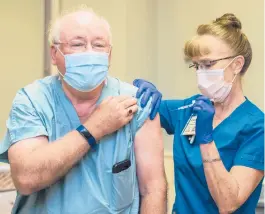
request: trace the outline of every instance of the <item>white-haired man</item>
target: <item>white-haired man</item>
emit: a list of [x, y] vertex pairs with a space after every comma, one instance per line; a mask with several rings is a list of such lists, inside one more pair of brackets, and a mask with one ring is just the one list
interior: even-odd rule
[[107, 76], [111, 54], [110, 29], [106, 21], [91, 11], [76, 11], [63, 16], [56, 21], [51, 30], [51, 53], [52, 63], [57, 66], [59, 75], [47, 77], [37, 81], [19, 90], [14, 100], [7, 124], [7, 133], [3, 142], [0, 146], [0, 159], [9, 161], [13, 180], [18, 192], [13, 212], [26, 214], [33, 213], [42, 214], [47, 213], [98, 214], [117, 213], [132, 214], [136, 213], [161, 214], [166, 212], [166, 183], [163, 160], [163, 145], [158, 116], [152, 121], [148, 119], [150, 104], [144, 108], [138, 107], [137, 100], [132, 97], [136, 92], [136, 88], [117, 79]]

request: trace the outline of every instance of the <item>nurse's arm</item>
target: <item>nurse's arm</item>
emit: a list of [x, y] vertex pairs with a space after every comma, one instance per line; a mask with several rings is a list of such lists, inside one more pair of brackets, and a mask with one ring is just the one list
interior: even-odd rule
[[[88, 143], [78, 131], [71, 131], [61, 138], [53, 142], [49, 143], [46, 136], [40, 136], [19, 141], [14, 143], [8, 150], [8, 157], [11, 168], [11, 172], [12, 178], [17, 189], [22, 195], [29, 195], [53, 184], [66, 174], [85, 154], [89, 151], [90, 147]], [[94, 137], [98, 140], [105, 135], [109, 134], [117, 130], [129, 122], [133, 118], [133, 114], [137, 111], [137, 100], [131, 98], [125, 99], [121, 96], [104, 100], [84, 124]], [[132, 114], [128, 114], [128, 110], [123, 110], [127, 105], [131, 106]]]
[[159, 114], [153, 121], [147, 120], [142, 127], [137, 133], [135, 139], [135, 150], [137, 171], [137, 175], [139, 184], [141, 199], [141, 206], [140, 210], [141, 214], [166, 214], [167, 198], [167, 184], [165, 175], [164, 162], [164, 156], [162, 135], [161, 128], [159, 122]]
[[[230, 171], [231, 172], [227, 171], [222, 161], [216, 161], [212, 162], [204, 162], [204, 170], [209, 190], [219, 209], [219, 213], [231, 213], [238, 209], [248, 198], [258, 185], [263, 177], [264, 176], [263, 171], [261, 171], [243, 166], [233, 166]], [[212, 160], [220, 157], [218, 151], [214, 142], [208, 144], [204, 144], [200, 145], [201, 154], [203, 160]]]

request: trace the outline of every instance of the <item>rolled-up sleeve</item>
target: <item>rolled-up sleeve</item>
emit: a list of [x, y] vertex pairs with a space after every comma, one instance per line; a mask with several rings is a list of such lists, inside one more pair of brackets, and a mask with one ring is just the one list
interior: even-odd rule
[[33, 104], [27, 94], [22, 90], [17, 93], [17, 94], [14, 100], [7, 124], [7, 128], [11, 143], [12, 144], [18, 141], [38, 136], [45, 135], [47, 136], [47, 132], [44, 126], [44, 124], [39, 113], [38, 113], [34, 107], [34, 102]]
[[6, 124], [7, 129], [6, 134], [0, 146], [0, 161], [7, 162], [6, 157], [7, 159], [7, 152], [10, 146], [19, 141], [30, 138], [45, 135], [43, 136], [48, 136], [46, 129], [40, 115], [34, 107], [35, 106], [22, 88], [16, 95], [13, 102], [11, 110], [9, 114], [9, 117]]

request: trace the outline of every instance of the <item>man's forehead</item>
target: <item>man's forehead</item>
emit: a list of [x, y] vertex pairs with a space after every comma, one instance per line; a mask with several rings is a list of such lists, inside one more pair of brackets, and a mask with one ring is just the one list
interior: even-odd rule
[[105, 25], [104, 27], [103, 21], [98, 17], [94, 15], [88, 13], [80, 12], [81, 13], [71, 14], [63, 18], [61, 24], [61, 36], [64, 38], [68, 39], [72, 37], [84, 37], [93, 36], [97, 37], [106, 38], [108, 37], [108, 33], [106, 27]]

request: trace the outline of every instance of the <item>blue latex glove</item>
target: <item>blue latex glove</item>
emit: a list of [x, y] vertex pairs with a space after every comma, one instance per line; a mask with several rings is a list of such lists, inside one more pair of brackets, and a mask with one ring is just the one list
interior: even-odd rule
[[193, 114], [197, 115], [196, 126], [196, 137], [195, 139], [196, 143], [201, 144], [205, 144], [209, 143], [213, 141], [213, 119], [215, 112], [214, 106], [208, 98], [204, 96], [201, 96], [196, 99], [194, 106], [193, 104]]
[[145, 80], [141, 79], [136, 79], [133, 81], [133, 85], [139, 88], [137, 92], [136, 97], [139, 98], [143, 95], [142, 99], [141, 100], [141, 107], [145, 107], [149, 100], [151, 96], [152, 98], [151, 108], [150, 119], [152, 120], [154, 119], [159, 110], [160, 105], [162, 97], [162, 95], [153, 84]]

